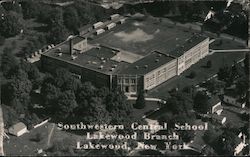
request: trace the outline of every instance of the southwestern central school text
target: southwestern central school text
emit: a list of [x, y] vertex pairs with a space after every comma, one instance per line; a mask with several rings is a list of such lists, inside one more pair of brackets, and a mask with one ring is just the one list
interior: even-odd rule
[[[75, 124], [65, 124], [61, 122], [57, 124], [57, 128], [60, 130], [68, 130], [72, 131], [77, 130], [87, 130], [91, 131], [96, 130], [94, 131], [109, 130], [109, 131], [122, 130], [131, 129], [135, 131], [139, 131], [141, 130], [148, 131], [167, 130], [168, 130], [168, 123], [163, 123], [162, 125], [156, 124], [151, 124], [143, 125], [136, 122], [131, 124], [130, 128], [125, 128], [124, 125], [119, 125], [101, 124], [94, 124], [96, 125], [89, 124], [85, 124], [82, 122]], [[192, 125], [188, 123], [181, 124], [179, 123], [175, 124], [174, 130], [197, 130], [208, 130], [208, 123], [206, 122], [202, 123], [204, 124], [196, 125]]]

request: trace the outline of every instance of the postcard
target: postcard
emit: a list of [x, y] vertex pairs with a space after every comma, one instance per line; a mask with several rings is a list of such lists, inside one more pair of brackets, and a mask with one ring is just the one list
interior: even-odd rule
[[7, 156], [147, 156], [249, 156], [249, 99], [249, 56], [250, 52], [249, 19], [250, 0], [189, 0], [184, 1], [172, 0], [42, 0], [38, 1], [16, 0], [0, 0], [0, 53], [1, 69], [0, 73], [1, 85], [0, 128], [0, 156]]

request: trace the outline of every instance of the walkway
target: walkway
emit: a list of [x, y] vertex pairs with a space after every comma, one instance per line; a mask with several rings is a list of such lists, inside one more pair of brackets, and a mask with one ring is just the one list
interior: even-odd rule
[[4, 130], [4, 125], [3, 116], [2, 107], [0, 104], [0, 156], [4, 156], [3, 144]]
[[[165, 103], [167, 101], [157, 98], [145, 98], [146, 101], [152, 101], [161, 102]], [[135, 100], [138, 98], [136, 97], [127, 96], [127, 99], [130, 100]]]
[[220, 53], [233, 52], [249, 52], [250, 50], [250, 49], [235, 49], [221, 50], [213, 50], [212, 48], [212, 53]]
[[50, 145], [51, 138], [55, 127], [55, 124], [53, 122], [52, 127], [52, 128], [48, 136], [48, 138], [47, 147], [51, 146]]

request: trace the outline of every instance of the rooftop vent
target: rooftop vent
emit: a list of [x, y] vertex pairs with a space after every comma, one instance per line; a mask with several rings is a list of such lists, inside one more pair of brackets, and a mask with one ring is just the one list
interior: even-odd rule
[[155, 62], [159, 62], [159, 59], [155, 59]]
[[102, 63], [106, 63], [106, 60], [102, 60]]
[[96, 49], [100, 50], [102, 48], [100, 47], [96, 47]]
[[61, 48], [57, 48], [57, 51], [60, 52], [63, 50]]
[[135, 66], [136, 69], [139, 69], [139, 66]]
[[117, 66], [118, 65], [113, 65], [112, 68], [116, 68]]
[[93, 61], [92, 64], [97, 64], [97, 62]]
[[102, 57], [101, 56], [101, 60], [104, 60], [106, 58]]
[[76, 56], [71, 56], [71, 59], [74, 60], [78, 57]]
[[116, 68], [111, 68], [110, 71], [112, 71]]
[[103, 69], [104, 67], [105, 66], [101, 65], [100, 64], [99, 69]]
[[59, 58], [61, 55], [62, 57], [62, 53], [58, 53]]
[[144, 65], [145, 68], [148, 68], [148, 65]]
[[91, 64], [91, 61], [88, 61], [88, 64]]
[[162, 55], [163, 54], [158, 54], [158, 57], [161, 57]]

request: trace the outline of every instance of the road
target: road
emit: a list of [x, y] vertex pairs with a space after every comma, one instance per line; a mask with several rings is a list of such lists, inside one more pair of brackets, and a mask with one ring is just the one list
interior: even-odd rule
[[0, 156], [4, 156], [3, 144], [4, 132], [4, 125], [3, 116], [2, 107], [0, 104]]

